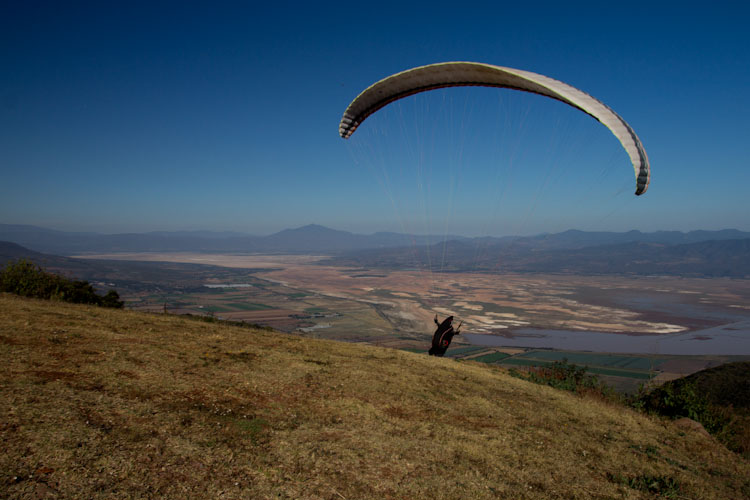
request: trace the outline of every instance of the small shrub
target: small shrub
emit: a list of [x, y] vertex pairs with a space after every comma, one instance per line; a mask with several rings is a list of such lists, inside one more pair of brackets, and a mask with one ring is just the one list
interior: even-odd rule
[[533, 382], [572, 392], [596, 395], [609, 399], [616, 398], [614, 390], [599, 380], [597, 376], [587, 374], [587, 367], [568, 363], [567, 358], [550, 364], [546, 366], [536, 367], [532, 367], [529, 371], [528, 379]]
[[120, 300], [119, 294], [114, 290], [110, 290], [102, 297], [102, 301], [101, 305], [104, 307], [119, 308], [124, 308], [124, 301]]
[[50, 298], [54, 295], [59, 294], [63, 286], [62, 281], [60, 277], [43, 271], [28, 260], [22, 259], [14, 263], [7, 263], [0, 273], [0, 291], [12, 293], [22, 296], [38, 298]]

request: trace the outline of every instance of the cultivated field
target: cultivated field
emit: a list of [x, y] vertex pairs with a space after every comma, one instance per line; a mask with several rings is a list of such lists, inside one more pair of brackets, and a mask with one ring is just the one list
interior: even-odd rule
[[[319, 265], [315, 256], [176, 254], [116, 254], [85, 257], [207, 264], [219, 269], [245, 271], [235, 279], [225, 273], [214, 278], [204, 275], [202, 286], [185, 289], [175, 288], [123, 294], [131, 309], [209, 315], [219, 318], [260, 324], [310, 337], [351, 341], [424, 352], [434, 329], [433, 316], [455, 315], [463, 324], [463, 333], [502, 335], [511, 340], [520, 329], [590, 331], [630, 336], [635, 346], [638, 336], [664, 336], [681, 332], [702, 331], [750, 318], [750, 281], [717, 279], [646, 278], [551, 275], [497, 275], [473, 273], [433, 273], [426, 271], [391, 271], [347, 268]], [[694, 356], [635, 356], [630, 365], [619, 366], [618, 356], [569, 355], [618, 386], [634, 389], [639, 383], [657, 376], [658, 381], [674, 378], [736, 358], [728, 356], [702, 356], [699, 342]], [[471, 345], [461, 337], [456, 337], [449, 354], [458, 357], [474, 357], [481, 361], [523, 366], [547, 360], [530, 349], [474, 348], [464, 353], [460, 349]], [[750, 336], [750, 331], [738, 333]]]

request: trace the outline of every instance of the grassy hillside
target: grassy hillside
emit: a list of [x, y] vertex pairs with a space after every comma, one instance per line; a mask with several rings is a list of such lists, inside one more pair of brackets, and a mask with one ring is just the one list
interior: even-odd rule
[[745, 459], [750, 459], [750, 362], [734, 362], [697, 372], [685, 377], [670, 381], [656, 388], [643, 396], [642, 401], [646, 408], [667, 415], [689, 415], [693, 413], [695, 418], [703, 423], [705, 428], [731, 449], [743, 455]]
[[0, 498], [320, 498], [324, 499], [505, 498], [513, 499], [642, 498], [750, 498], [750, 465], [699, 431], [682, 430], [670, 422], [649, 418], [618, 406], [576, 396], [514, 378], [495, 367], [378, 348], [302, 338], [175, 317], [0, 296], [0, 440]]

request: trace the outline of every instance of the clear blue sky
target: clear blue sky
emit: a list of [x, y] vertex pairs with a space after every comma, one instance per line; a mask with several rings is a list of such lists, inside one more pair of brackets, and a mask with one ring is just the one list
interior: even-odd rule
[[[381, 230], [499, 235], [564, 230], [750, 229], [750, 8], [746, 2], [668, 2], [534, 2], [529, 4], [410, 2], [331, 3], [327, 6], [279, 2], [18, 2], [3, 2], [0, 11], [0, 222], [103, 232], [198, 229], [233, 230], [261, 234], [312, 223], [363, 233]], [[476, 61], [529, 70], [567, 82], [607, 103], [633, 126], [648, 151], [654, 173], [650, 190], [643, 197], [633, 197], [634, 177], [626, 155], [606, 130], [588, 116], [545, 98], [499, 89], [450, 89], [405, 99], [371, 117], [347, 142], [336, 133], [343, 110], [360, 91], [382, 77], [419, 65], [452, 60]]]

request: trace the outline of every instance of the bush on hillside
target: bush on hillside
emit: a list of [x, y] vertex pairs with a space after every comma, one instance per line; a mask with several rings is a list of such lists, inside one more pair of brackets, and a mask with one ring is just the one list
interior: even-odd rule
[[643, 391], [635, 397], [631, 404], [635, 407], [650, 413], [664, 416], [673, 419], [686, 417], [701, 423], [705, 430], [712, 434], [730, 449], [746, 456], [748, 450], [743, 435], [747, 432], [741, 419], [734, 415], [731, 407], [724, 407], [711, 403], [705, 393], [701, 392], [693, 381], [679, 379], [664, 384], [647, 392]]
[[597, 376], [588, 374], [588, 368], [570, 363], [565, 359], [542, 366], [532, 366], [524, 376], [517, 371], [512, 369], [511, 374], [539, 384], [546, 385], [559, 389], [583, 394], [596, 395], [605, 399], [617, 399], [617, 395], [613, 389], [599, 380]]
[[97, 305], [105, 307], [124, 308], [124, 302], [120, 300], [118, 293], [112, 289], [104, 296], [98, 295], [91, 284], [86, 281], [74, 280], [47, 272], [27, 259], [21, 259], [15, 262], [8, 263], [0, 272], [0, 291], [12, 293], [26, 297], [56, 300], [67, 302]]

